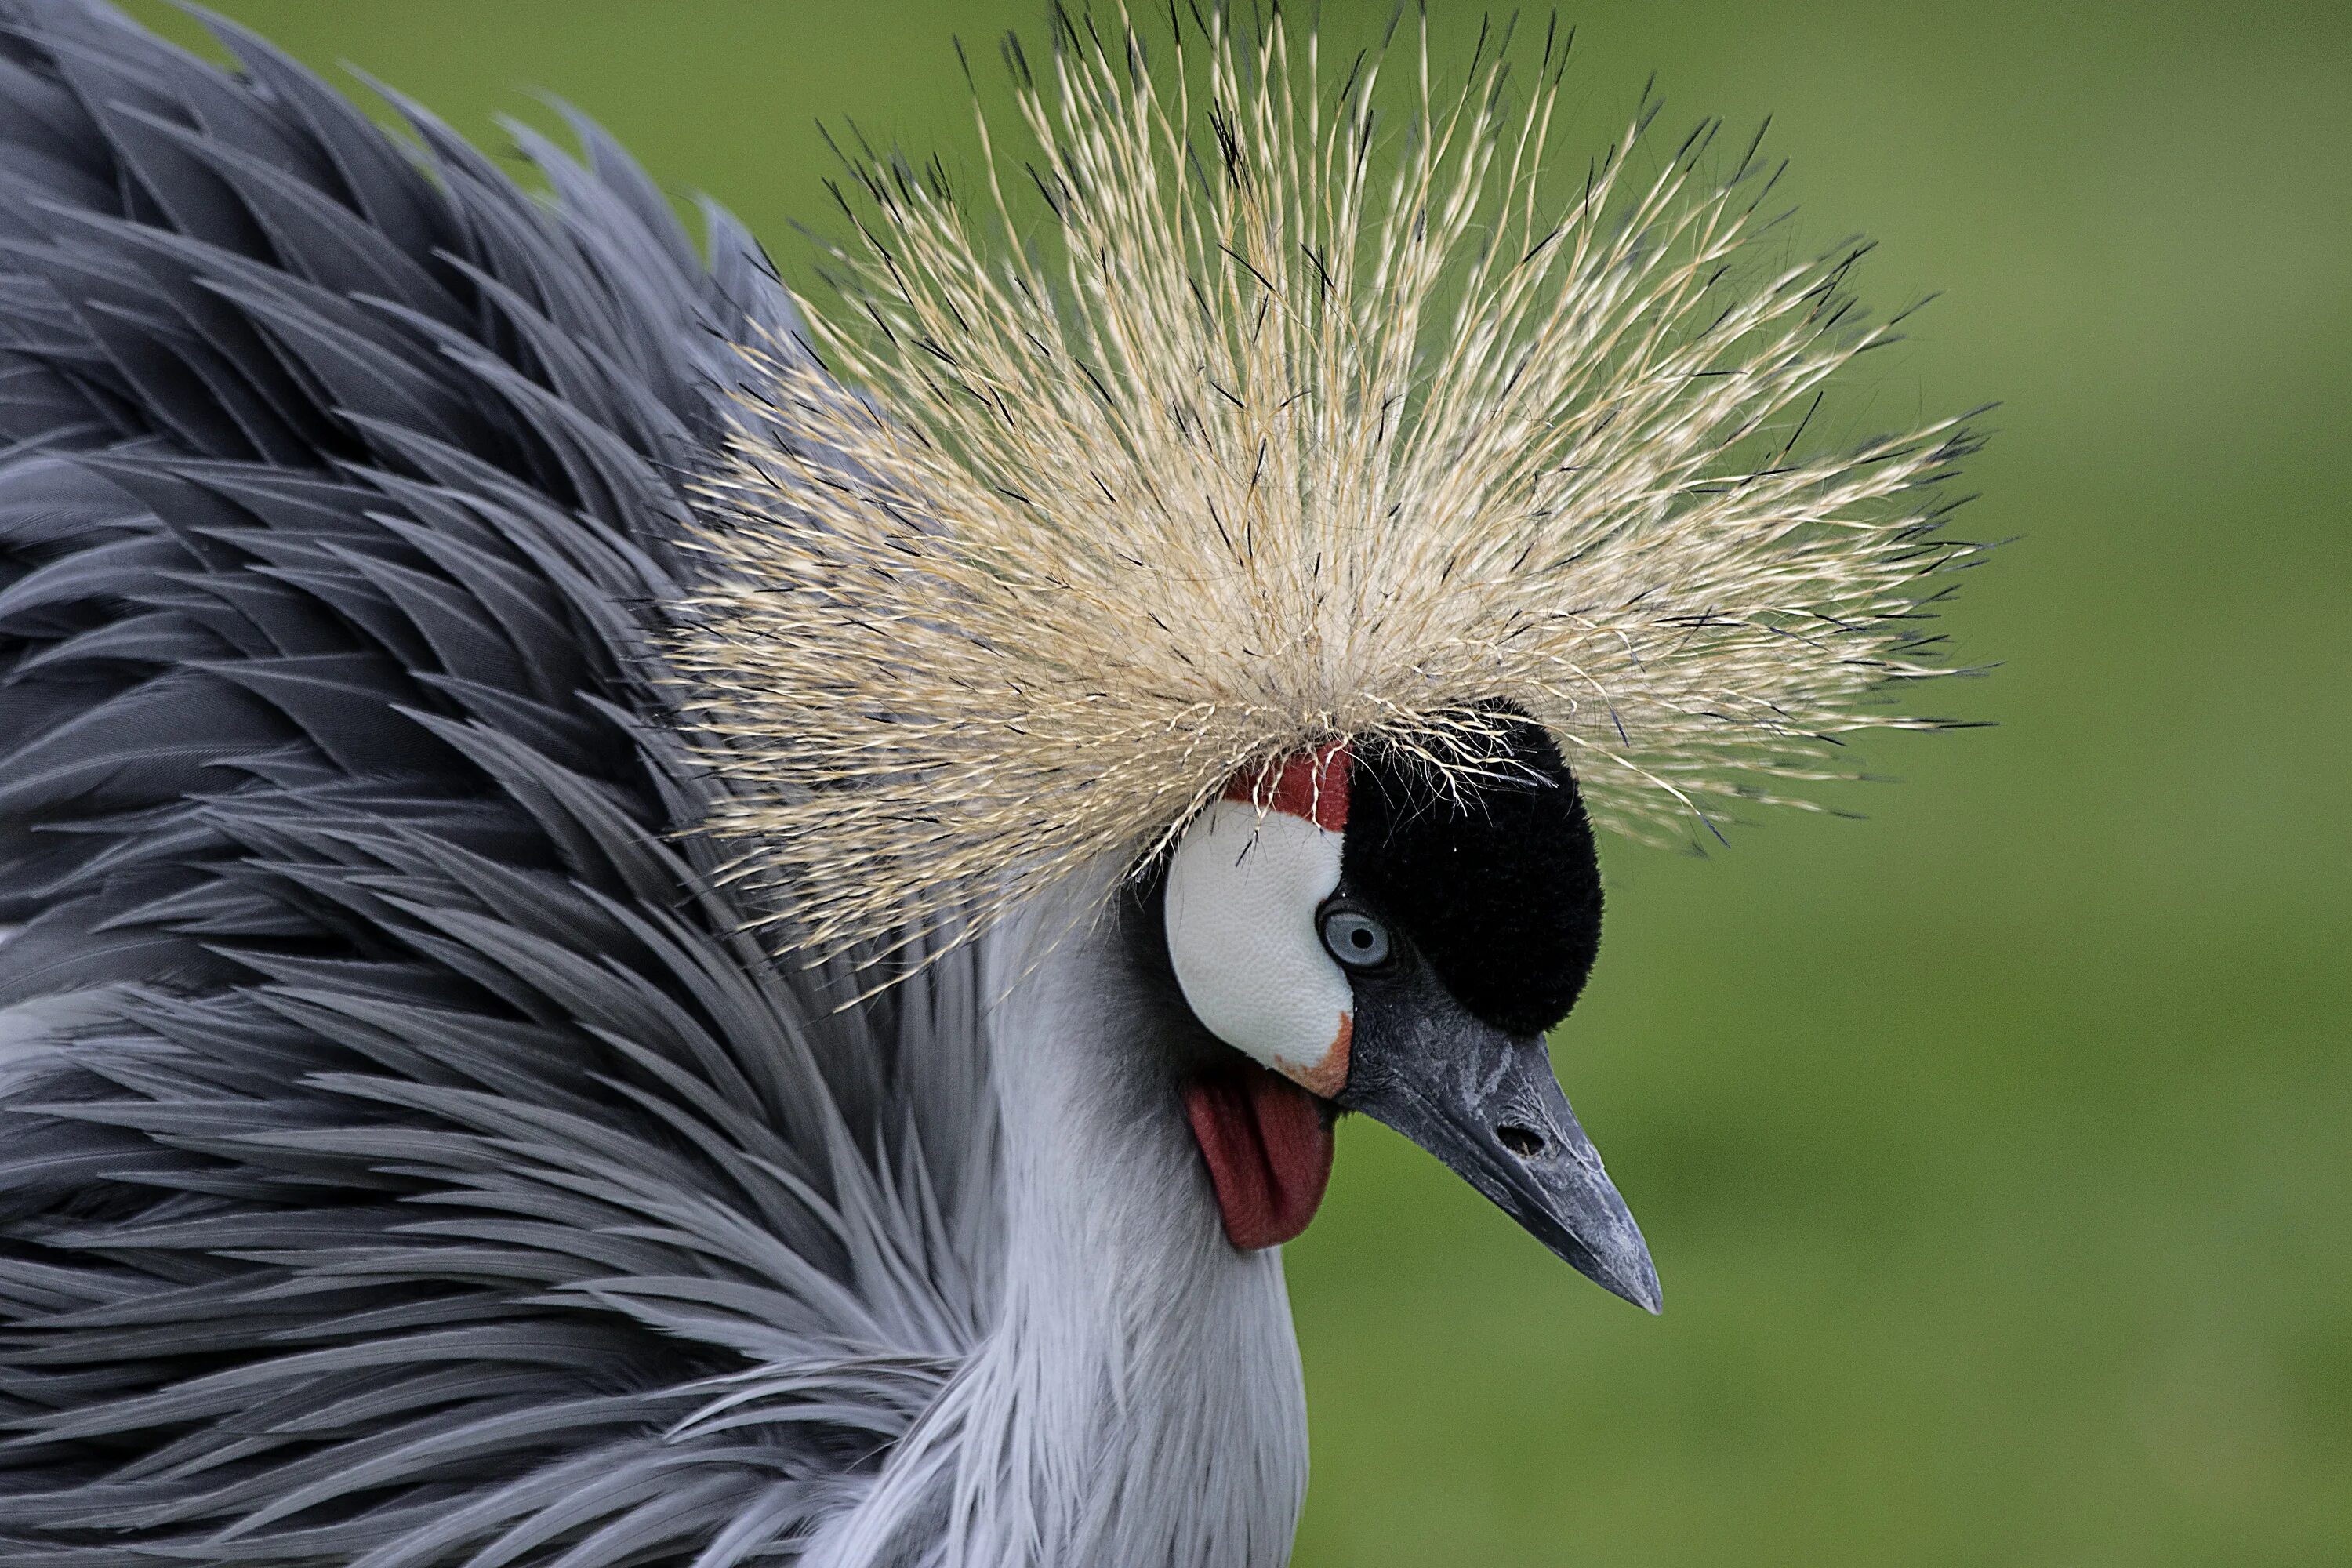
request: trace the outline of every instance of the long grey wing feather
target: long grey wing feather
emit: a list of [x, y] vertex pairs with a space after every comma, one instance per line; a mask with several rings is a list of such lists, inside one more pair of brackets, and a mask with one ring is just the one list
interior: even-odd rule
[[216, 70], [88, 0], [0, 0], [0, 1558], [39, 1565], [558, 1561], [580, 1567], [782, 1554], [922, 1412], [979, 1330], [992, 1237], [976, 979], [955, 954], [879, 1002], [836, 1013], [845, 976], [772, 966], [693, 825], [708, 785], [686, 763], [644, 651], [648, 616], [679, 591], [680, 476], [706, 461], [741, 366], [726, 343], [799, 330], [792, 301], [740, 226], [709, 207], [705, 265], [651, 184], [599, 130], [574, 118], [582, 159], [516, 129], [554, 195], [535, 199], [418, 107], [396, 99], [420, 157], [261, 39], [216, 23], [241, 69]]

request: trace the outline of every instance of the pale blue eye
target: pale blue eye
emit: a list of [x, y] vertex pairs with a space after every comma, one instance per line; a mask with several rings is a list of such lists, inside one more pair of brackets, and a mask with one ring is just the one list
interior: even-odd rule
[[1383, 922], [1359, 908], [1343, 902], [1328, 906], [1320, 918], [1320, 932], [1327, 948], [1339, 962], [1350, 968], [1364, 969], [1377, 966], [1389, 959], [1392, 944], [1390, 931]]

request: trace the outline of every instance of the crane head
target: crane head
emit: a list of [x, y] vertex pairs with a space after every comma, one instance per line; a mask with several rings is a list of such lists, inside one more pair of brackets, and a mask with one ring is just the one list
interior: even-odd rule
[[[1841, 778], [1857, 731], [1941, 726], [1884, 700], [1938, 668], [1918, 622], [1977, 548], [1941, 537], [1948, 480], [1977, 441], [1959, 419], [1824, 445], [1811, 414], [1856, 356], [1890, 341], [1844, 292], [1860, 248], [1793, 263], [1761, 197], [1778, 176], [1753, 152], [1713, 173], [1709, 132], [1653, 160], [1646, 109], [1580, 182], [1548, 175], [1559, 82], [1507, 93], [1502, 56], [1419, 111], [1426, 134], [1394, 140], [1363, 61], [1334, 88], [1273, 17], [1263, 32], [1209, 22], [1208, 68], [1152, 71], [1136, 34], [1087, 35], [1015, 89], [1035, 146], [988, 156], [983, 202], [862, 153], [847, 196], [859, 238], [832, 253], [841, 307], [737, 346], [743, 391], [720, 463], [697, 479], [695, 550], [710, 567], [661, 635], [717, 790], [704, 819], [793, 891], [787, 944], [832, 956], [954, 943], [1028, 909], [1148, 882], [1146, 961], [1182, 1054], [1221, 1040], [1232, 1063], [1190, 1105], [1234, 1242], [1257, 1247], [1294, 1236], [1316, 1211], [1337, 1110], [1361, 1110], [1415, 1138], [1598, 1281], [1648, 1306], [1657, 1288], [1640, 1237], [1551, 1077], [1542, 1038], [1573, 1003], [1596, 948], [1601, 906], [1590, 831], [1714, 830], [1709, 799], [1779, 800], [1782, 783]], [[1003, 195], [1028, 173], [1051, 215], [1038, 229]]]
[[1241, 773], [1181, 833], [1167, 863], [1161, 900], [1168, 963], [1186, 1005], [1204, 1028], [1234, 1050], [1187, 1087], [1186, 1102], [1231, 1241], [1246, 1249], [1289, 1240], [1313, 1217], [1329, 1166], [1333, 1118], [1352, 1110], [1384, 1122], [1433, 1154], [1590, 1279], [1652, 1311], [1659, 1306], [1656, 1277], [1640, 1232], [1578, 1122], [1550, 1066], [1544, 1036], [1570, 1011], [1598, 952], [1602, 899], [1593, 835], [1574, 778], [1542, 725], [1513, 723], [1510, 764], [1468, 781], [1396, 745], [1332, 743]]

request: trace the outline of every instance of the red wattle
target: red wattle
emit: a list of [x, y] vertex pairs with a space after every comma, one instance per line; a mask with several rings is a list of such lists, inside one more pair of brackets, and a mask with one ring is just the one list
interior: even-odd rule
[[1187, 1087], [1184, 1097], [1188, 1119], [1207, 1163], [1228, 1238], [1237, 1249], [1255, 1250], [1287, 1242], [1302, 1233], [1320, 1205], [1331, 1168], [1335, 1142], [1321, 1104], [1303, 1088], [1237, 1054], [1234, 1068]]

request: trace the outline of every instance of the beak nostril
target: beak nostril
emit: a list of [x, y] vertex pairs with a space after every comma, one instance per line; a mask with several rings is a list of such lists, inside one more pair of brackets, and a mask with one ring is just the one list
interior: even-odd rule
[[1548, 1141], [1539, 1131], [1521, 1124], [1504, 1123], [1496, 1128], [1496, 1136], [1506, 1148], [1522, 1159], [1531, 1159], [1544, 1152]]

